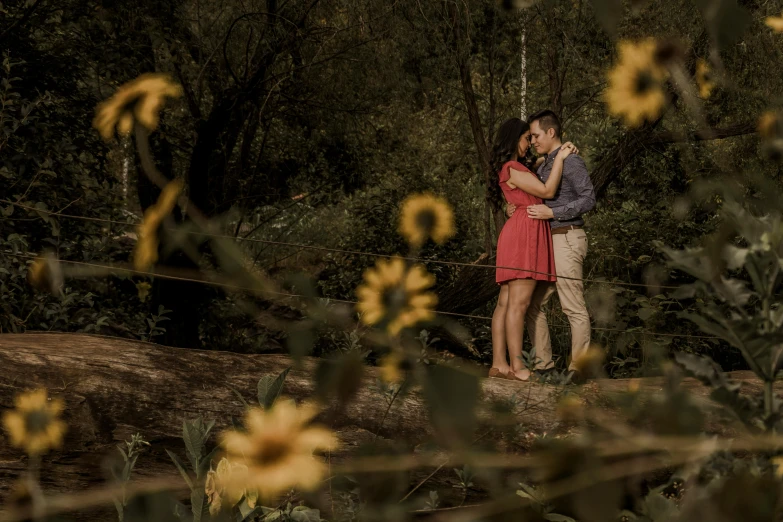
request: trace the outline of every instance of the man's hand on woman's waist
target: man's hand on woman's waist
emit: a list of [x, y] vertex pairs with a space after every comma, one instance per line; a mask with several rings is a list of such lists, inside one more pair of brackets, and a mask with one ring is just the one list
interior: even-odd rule
[[[528, 218], [543, 220], [554, 219], [553, 210], [543, 203], [538, 205], [533, 205], [526, 207]], [[506, 208], [506, 213], [509, 218], [513, 215], [517, 207], [509, 202]]]

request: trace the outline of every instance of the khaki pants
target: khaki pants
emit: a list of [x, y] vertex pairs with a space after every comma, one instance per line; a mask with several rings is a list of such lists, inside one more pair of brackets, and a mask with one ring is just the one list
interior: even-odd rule
[[[553, 243], [556, 273], [558, 277], [556, 283], [538, 282], [526, 315], [526, 325], [534, 348], [537, 361], [536, 369], [545, 369], [553, 366], [551, 340], [546, 316], [543, 309], [553, 294], [556, 288], [562, 308], [570, 323], [572, 347], [569, 370], [576, 369], [574, 361], [586, 353], [590, 344], [591, 330], [590, 321], [584, 297], [584, 286], [581, 280], [583, 275], [583, 264], [587, 251], [587, 238], [584, 229], [574, 229], [562, 234], [553, 234]], [[562, 276], [579, 279], [566, 279]]]

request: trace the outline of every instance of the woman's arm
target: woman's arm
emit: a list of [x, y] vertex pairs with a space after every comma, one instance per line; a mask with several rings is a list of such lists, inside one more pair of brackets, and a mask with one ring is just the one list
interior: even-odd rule
[[574, 151], [574, 146], [570, 141], [562, 145], [556, 157], [549, 177], [545, 184], [534, 176], [530, 176], [526, 172], [510, 169], [510, 178], [506, 183], [512, 188], [518, 188], [534, 196], [544, 199], [551, 199], [556, 193], [562, 176], [564, 160]]

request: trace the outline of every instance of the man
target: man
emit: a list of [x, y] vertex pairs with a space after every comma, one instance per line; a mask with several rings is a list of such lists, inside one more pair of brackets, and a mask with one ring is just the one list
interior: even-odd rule
[[[561, 184], [555, 196], [541, 205], [530, 206], [526, 210], [530, 218], [550, 221], [553, 242], [557, 283], [538, 283], [526, 315], [526, 322], [537, 358], [536, 372], [541, 376], [553, 368], [551, 341], [546, 316], [542, 309], [554, 292], [556, 287], [562, 308], [570, 323], [572, 347], [569, 371], [571, 381], [575, 383], [583, 382], [585, 376], [579, 374], [575, 361], [587, 353], [591, 338], [590, 321], [584, 297], [583, 277], [583, 264], [587, 251], [587, 238], [583, 228], [584, 222], [581, 216], [595, 207], [595, 192], [584, 161], [578, 155], [572, 154], [564, 162]], [[531, 143], [543, 161], [537, 169], [537, 175], [544, 183], [549, 178], [555, 157], [561, 146], [561, 124], [556, 114], [550, 110], [545, 110], [530, 116]], [[510, 204], [507, 212], [510, 217], [516, 208]]]

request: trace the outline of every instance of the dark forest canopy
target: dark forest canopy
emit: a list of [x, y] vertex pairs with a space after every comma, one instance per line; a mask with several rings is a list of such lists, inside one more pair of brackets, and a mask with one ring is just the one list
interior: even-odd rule
[[[422, 256], [470, 263], [491, 250], [502, 216], [486, 195], [489, 141], [503, 119], [549, 106], [563, 117], [566, 138], [579, 144], [599, 193], [598, 208], [589, 214], [590, 250], [586, 266], [591, 278], [643, 283], [667, 273], [651, 241], [660, 239], [672, 246], [690, 245], [716, 226], [713, 206], [696, 206], [681, 220], [671, 211], [693, 182], [723, 173], [759, 172], [778, 180], [778, 166], [762, 160], [754, 122], [768, 106], [767, 97], [781, 90], [780, 36], [763, 26], [763, 18], [779, 11], [778, 5], [741, 2], [750, 24], [742, 34], [721, 34], [719, 51], [697, 1], [632, 2], [610, 29], [604, 3], [564, 2], [540, 2], [519, 11], [493, 2], [448, 2], [324, 0], [246, 3], [230, 1], [98, 2], [7, 2], [0, 16], [0, 47], [4, 54], [4, 94], [1, 187], [4, 200], [69, 214], [135, 222], [159, 193], [138, 171], [131, 142], [103, 143], [91, 125], [96, 105], [120, 85], [146, 72], [166, 72], [183, 87], [184, 97], [166, 105], [160, 130], [152, 136], [153, 153], [163, 174], [186, 179], [188, 196], [229, 235], [384, 254], [403, 253], [405, 245], [395, 232], [400, 200], [413, 192], [430, 191], [444, 196], [455, 209], [458, 234], [448, 245], [427, 247]], [[246, 317], [231, 298], [203, 285], [154, 279], [149, 297], [128, 299], [144, 278], [67, 282], [67, 303], [32, 293], [21, 283], [27, 259], [5, 257], [3, 330], [54, 329], [96, 331], [138, 338], [155, 338], [168, 344], [252, 351], [281, 347], [287, 333]], [[718, 52], [724, 80], [703, 106], [703, 119], [696, 122], [678, 97], [658, 120], [631, 131], [607, 114], [602, 94], [618, 40], [651, 36], [678, 42], [691, 73], [697, 60]], [[6, 251], [38, 252], [54, 247], [62, 260], [127, 261], [133, 242], [132, 227], [40, 215], [5, 203], [0, 233]], [[245, 241], [242, 245], [257, 267], [279, 278], [296, 271], [315, 275], [320, 296], [348, 300], [372, 258]], [[614, 287], [611, 300], [616, 312], [603, 326], [616, 329], [695, 332], [672, 322], [670, 299], [641, 288]], [[442, 310], [485, 315], [495, 294], [491, 270], [477, 270], [487, 282], [448, 266], [431, 266], [438, 279]], [[642, 345], [667, 346], [676, 341], [607, 332], [602, 340], [623, 358], [640, 359]], [[473, 347], [483, 354], [488, 343], [487, 321], [463, 322], [473, 334]], [[165, 263], [184, 269], [195, 268], [182, 254], [172, 254]], [[594, 286], [594, 302], [607, 302], [606, 292]], [[527, 69], [522, 82], [522, 35]], [[168, 322], [155, 322], [162, 305]], [[340, 340], [318, 342], [321, 351]], [[477, 286], [469, 292], [459, 291], [468, 281]], [[567, 344], [566, 328], [556, 342]]]

